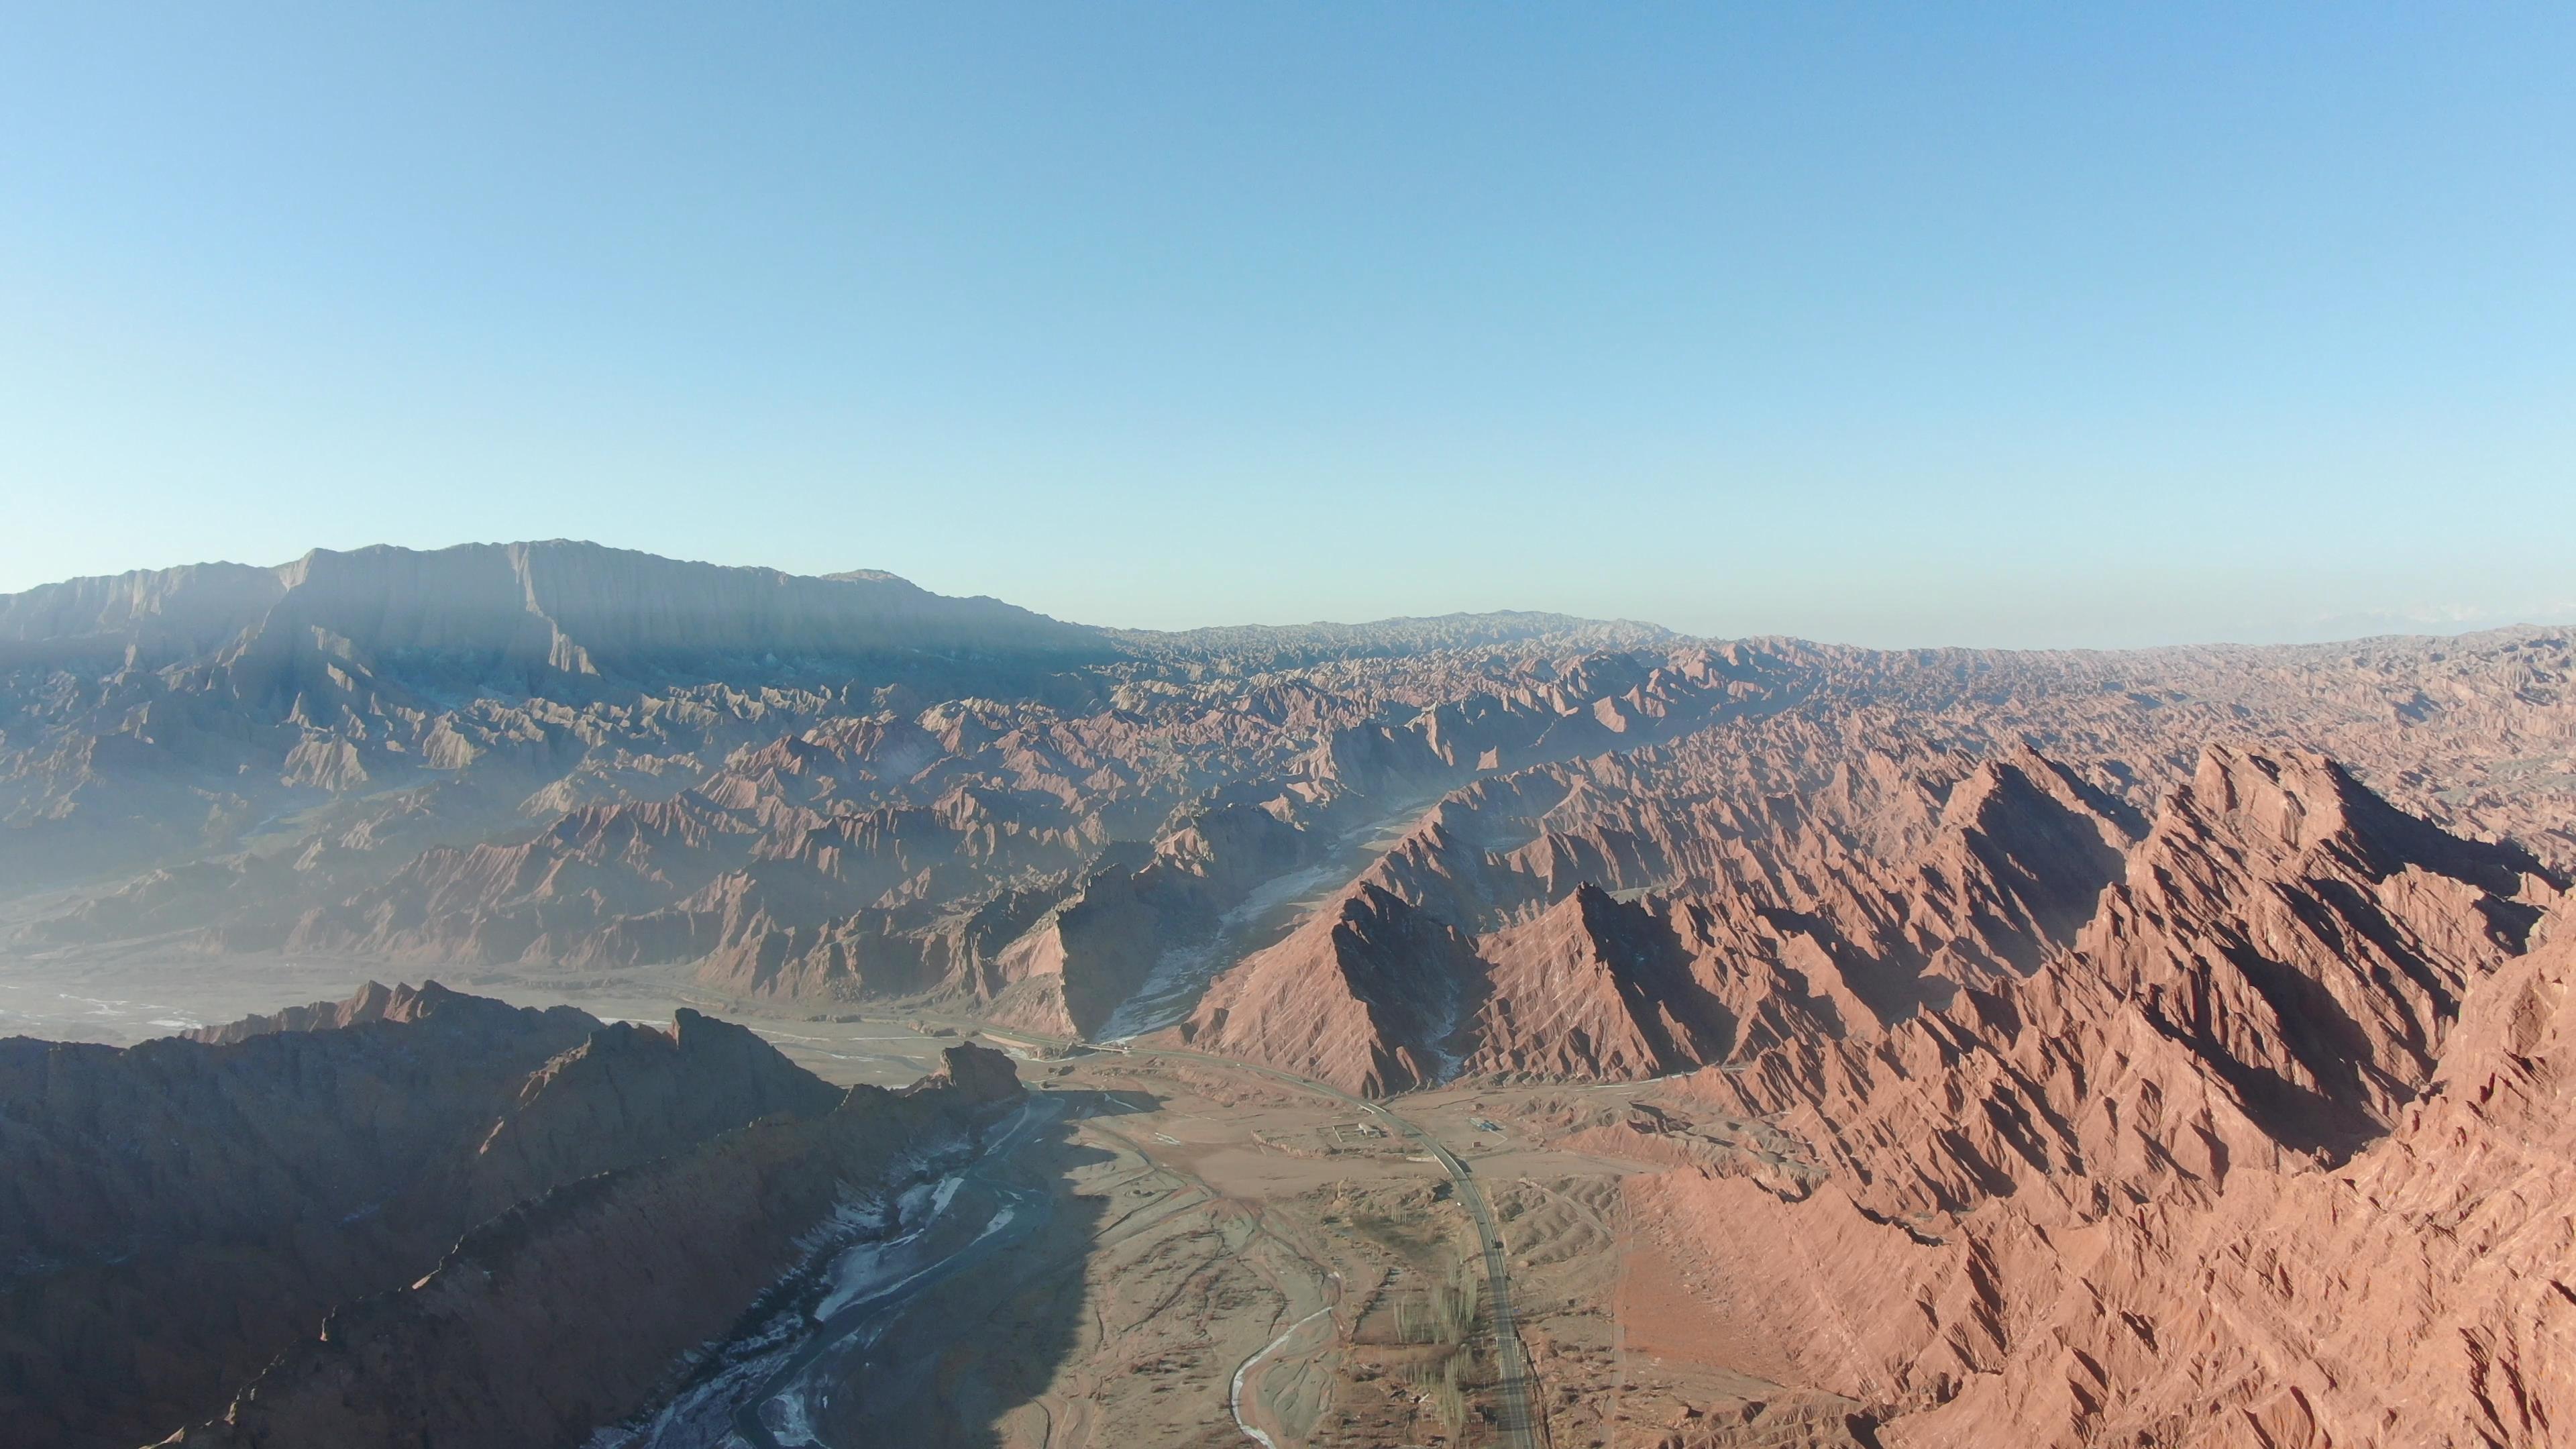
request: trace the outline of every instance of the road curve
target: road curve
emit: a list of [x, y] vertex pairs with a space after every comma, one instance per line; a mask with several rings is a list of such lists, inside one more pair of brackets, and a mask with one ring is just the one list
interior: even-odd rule
[[1494, 1328], [1498, 1384], [1497, 1443], [1511, 1449], [1539, 1449], [1546, 1443], [1546, 1428], [1536, 1412], [1534, 1381], [1511, 1304], [1506, 1249], [1481, 1186], [1461, 1159], [1425, 1128], [1376, 1102], [1365, 1100], [1316, 1081], [1268, 1067], [1205, 1054], [1169, 1049], [1137, 1049], [1137, 1053], [1199, 1061], [1243, 1071], [1319, 1093], [1380, 1117], [1426, 1148], [1448, 1173], [1478, 1235], [1488, 1278], [1487, 1295]]
[[1236, 1369], [1229, 1390], [1229, 1409], [1242, 1432], [1268, 1449], [1277, 1449], [1277, 1445], [1268, 1433], [1254, 1425], [1244, 1414], [1243, 1399], [1247, 1378], [1260, 1362], [1286, 1345], [1308, 1324], [1333, 1312], [1332, 1306], [1328, 1305], [1292, 1324], [1267, 1345], [1250, 1356]]
[[[1488, 1279], [1487, 1298], [1495, 1332], [1498, 1400], [1497, 1444], [1507, 1449], [1544, 1449], [1548, 1442], [1547, 1424], [1537, 1411], [1538, 1393], [1511, 1303], [1506, 1251], [1490, 1206], [1466, 1164], [1432, 1133], [1380, 1103], [1357, 1097], [1324, 1083], [1278, 1069], [1233, 1058], [1174, 1048], [1130, 1046], [1116, 1049], [1130, 1055], [1195, 1062], [1254, 1075], [1330, 1098], [1382, 1119], [1426, 1148], [1446, 1171], [1479, 1236]], [[989, 1037], [1051, 1047], [1093, 1047], [1090, 1043], [1013, 1029], [999, 1030], [977, 1023], [974, 1028]]]

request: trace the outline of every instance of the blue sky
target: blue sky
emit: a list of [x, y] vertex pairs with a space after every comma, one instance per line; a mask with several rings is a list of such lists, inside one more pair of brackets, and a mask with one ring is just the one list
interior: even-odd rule
[[0, 50], [0, 587], [215, 557], [275, 563], [312, 547], [575, 535], [674, 555], [813, 571], [870, 566], [1092, 622], [1160, 626], [1527, 607], [1882, 644], [2116, 644], [2444, 630], [2576, 610], [2576, 10], [2561, 6], [964, 5], [30, 7]]

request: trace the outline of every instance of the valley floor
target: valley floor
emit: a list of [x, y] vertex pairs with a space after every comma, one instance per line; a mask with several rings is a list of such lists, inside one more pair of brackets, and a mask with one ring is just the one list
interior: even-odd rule
[[[1124, 1449], [1146, 1446], [1509, 1444], [1477, 1236], [1440, 1162], [1372, 1112], [1249, 1071], [1197, 1060], [1108, 1053], [1022, 1066], [1033, 1086], [1066, 1104], [1065, 1130], [1020, 1149], [1018, 1168], [1059, 1199], [1040, 1230], [949, 1281], [888, 1331], [809, 1425], [813, 1442]], [[1669, 1165], [1605, 1150], [1656, 1085], [1463, 1088], [1401, 1097], [1388, 1105], [1450, 1146], [1492, 1202], [1543, 1424], [1527, 1442], [1558, 1446], [1844, 1444], [1851, 1403], [1763, 1378], [1761, 1344], [1730, 1341], [1700, 1306], [1711, 1286], [1685, 1256], [1638, 1229], [1627, 1206], [1628, 1180]], [[1747, 1153], [1759, 1131], [1740, 1123]]]

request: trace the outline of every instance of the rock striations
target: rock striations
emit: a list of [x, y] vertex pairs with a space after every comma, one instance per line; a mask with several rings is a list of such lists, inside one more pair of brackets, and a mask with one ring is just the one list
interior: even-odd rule
[[1183, 1034], [1198, 1044], [1376, 1093], [1443, 1071], [1582, 1079], [1691, 1074], [1669, 1092], [1800, 1145], [1770, 1166], [1697, 1167], [1630, 1178], [1632, 1209], [1728, 1287], [1706, 1310], [1713, 1338], [1778, 1346], [1765, 1371], [1849, 1398], [1889, 1446], [2555, 1444], [2576, 1372], [2576, 1212], [2567, 1193], [2576, 1086], [2566, 1075], [2567, 883], [2517, 846], [2464, 839], [2391, 805], [2322, 754], [2221, 743], [2205, 748], [2142, 815], [2074, 768], [2025, 749], [1973, 764], [1922, 752], [1843, 757], [1789, 795], [1767, 767], [1647, 788], [1634, 772], [1681, 768], [1690, 753], [1461, 792], [1308, 926], [1219, 978]]
[[1792, 1371], [1873, 1407], [1889, 1445], [2541, 1443], [2564, 1370], [2555, 1315], [2572, 1301], [2503, 1285], [2576, 1276], [2576, 1218], [2533, 1191], [2571, 1166], [2529, 1114], [2559, 1078], [2530, 1048], [2548, 1039], [2566, 946], [2533, 949], [2563, 887], [2516, 850], [2460, 840], [2387, 806], [2322, 757], [2212, 748], [2173, 794], [2071, 945], [2029, 976], [1994, 975], [1900, 1022], [1835, 1031], [1816, 1022], [1692, 1078], [1687, 1092], [1786, 1129], [1809, 1150], [1800, 1169], [1769, 1176], [1665, 1176], [1636, 1189], [1647, 1208], [1727, 1276], [1738, 1324], [1785, 1346]]

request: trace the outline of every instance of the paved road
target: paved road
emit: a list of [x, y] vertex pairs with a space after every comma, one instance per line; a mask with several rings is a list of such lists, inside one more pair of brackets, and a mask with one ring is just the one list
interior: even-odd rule
[[[1498, 1377], [1497, 1443], [1507, 1449], [1543, 1449], [1548, 1441], [1546, 1423], [1538, 1411], [1536, 1381], [1519, 1336], [1511, 1302], [1506, 1251], [1486, 1197], [1466, 1164], [1432, 1133], [1379, 1103], [1356, 1097], [1322, 1082], [1242, 1060], [1185, 1050], [1136, 1046], [1126, 1049], [1129, 1055], [1191, 1061], [1262, 1077], [1333, 1099], [1380, 1118], [1425, 1147], [1447, 1172], [1480, 1237], [1488, 1281], [1486, 1296], [1494, 1323]], [[1016, 1030], [1003, 1031], [974, 1023], [983, 1036], [1056, 1048], [1092, 1045]]]

